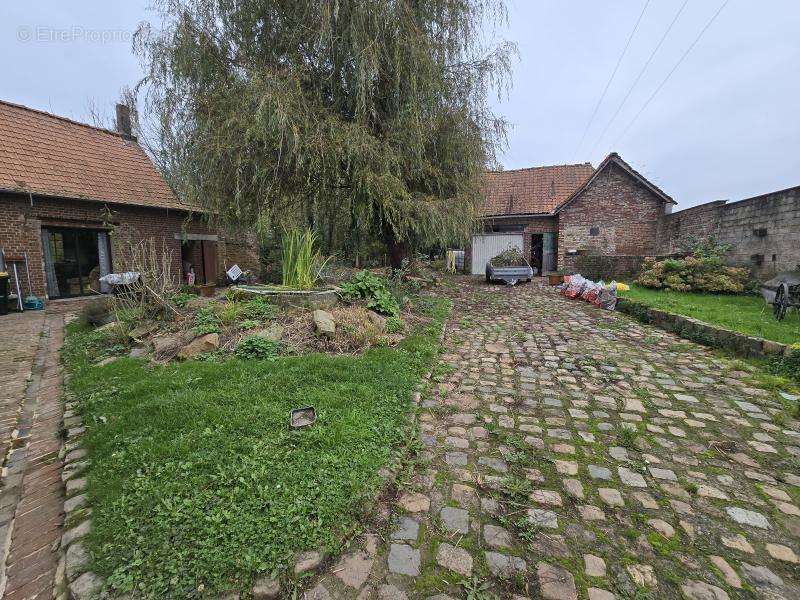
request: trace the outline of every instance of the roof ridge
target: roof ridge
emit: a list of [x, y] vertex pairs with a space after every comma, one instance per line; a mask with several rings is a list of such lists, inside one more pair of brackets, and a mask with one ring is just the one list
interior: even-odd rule
[[513, 169], [491, 170], [487, 170], [486, 173], [504, 173], [526, 171], [541, 169], [545, 169], [561, 167], [580, 167], [587, 166], [594, 169], [590, 162], [585, 162], [583, 163], [557, 164], [553, 165], [542, 165]]
[[132, 136], [128, 136], [117, 131], [97, 126], [82, 122], [42, 110], [1, 99], [0, 104], [9, 106], [35, 113], [74, 125], [76, 125], [118, 137], [130, 141], [135, 141]]

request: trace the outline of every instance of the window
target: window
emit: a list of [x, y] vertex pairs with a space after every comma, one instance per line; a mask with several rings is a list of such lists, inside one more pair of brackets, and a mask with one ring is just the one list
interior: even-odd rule
[[592, 236], [598, 236], [600, 232], [600, 228], [598, 227], [591, 227], [589, 231], [589, 235]]

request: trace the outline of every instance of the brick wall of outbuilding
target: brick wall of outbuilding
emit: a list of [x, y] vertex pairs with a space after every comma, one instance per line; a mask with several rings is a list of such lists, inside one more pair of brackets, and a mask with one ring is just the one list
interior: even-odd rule
[[[5, 248], [7, 254], [27, 252], [31, 274], [33, 293], [40, 297], [45, 297], [46, 290], [41, 239], [41, 227], [77, 227], [106, 230], [110, 233], [112, 269], [116, 271], [126, 270], [131, 245], [147, 238], [154, 238], [157, 248], [166, 248], [171, 254], [171, 266], [174, 277], [179, 278], [181, 273], [181, 242], [174, 236], [183, 232], [198, 234], [214, 234], [198, 216], [192, 217], [186, 212], [161, 208], [143, 207], [67, 199], [42, 198], [8, 194], [0, 195], [0, 247]], [[236, 243], [236, 260], [243, 269], [257, 267], [257, 248], [252, 252], [243, 251]], [[231, 263], [227, 257], [225, 237], [220, 236], [217, 244], [218, 278], [224, 277], [224, 271]], [[242, 264], [242, 257], [254, 254], [256, 258], [253, 266]]]
[[[574, 270], [577, 256], [567, 254], [571, 249], [591, 254], [630, 256], [648, 256], [656, 253], [659, 222], [665, 213], [665, 203], [655, 194], [616, 165], [611, 164], [575, 199], [559, 211], [558, 261], [559, 269]], [[591, 228], [598, 228], [593, 236]]]

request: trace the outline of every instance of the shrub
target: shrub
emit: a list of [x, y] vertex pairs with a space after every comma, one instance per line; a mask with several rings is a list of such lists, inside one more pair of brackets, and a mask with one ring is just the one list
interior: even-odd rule
[[767, 368], [770, 373], [781, 376], [800, 381], [800, 344], [793, 344], [787, 353], [771, 358], [767, 364]]
[[245, 338], [238, 343], [235, 349], [234, 354], [239, 358], [251, 360], [266, 360], [273, 361], [277, 359], [280, 343], [256, 335], [252, 335]]
[[379, 277], [368, 271], [361, 271], [354, 276], [351, 281], [341, 284], [341, 296], [347, 300], [367, 299], [367, 307], [379, 313], [391, 316], [398, 316], [400, 311], [400, 305], [389, 289], [385, 279]]
[[396, 316], [386, 318], [385, 329], [386, 333], [391, 334], [399, 333], [404, 329], [405, 325], [402, 319]]
[[264, 298], [260, 297], [256, 297], [242, 303], [242, 316], [247, 319], [258, 320], [269, 320], [275, 317], [277, 311], [276, 306]]
[[197, 297], [197, 295], [186, 292], [180, 292], [173, 295], [170, 299], [174, 305], [180, 308], [184, 308], [190, 300]]
[[746, 269], [725, 266], [719, 257], [704, 257], [690, 256], [683, 259], [667, 259], [659, 262], [649, 258], [644, 261], [636, 283], [644, 287], [674, 291], [714, 293], [743, 293], [751, 289], [749, 273]]

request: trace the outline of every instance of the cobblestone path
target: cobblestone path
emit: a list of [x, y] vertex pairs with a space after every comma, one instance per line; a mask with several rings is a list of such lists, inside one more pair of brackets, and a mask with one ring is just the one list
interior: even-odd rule
[[529, 284], [512, 288], [462, 282], [450, 291], [456, 305], [445, 337], [446, 350], [418, 419], [424, 448], [392, 507], [386, 530], [367, 535], [305, 597], [310, 598], [558, 599], [677, 598], [720, 600], [727, 598], [800, 598], [800, 468], [800, 424], [785, 413], [778, 394], [757, 387], [747, 367], [656, 329], [557, 296], [553, 290]]

